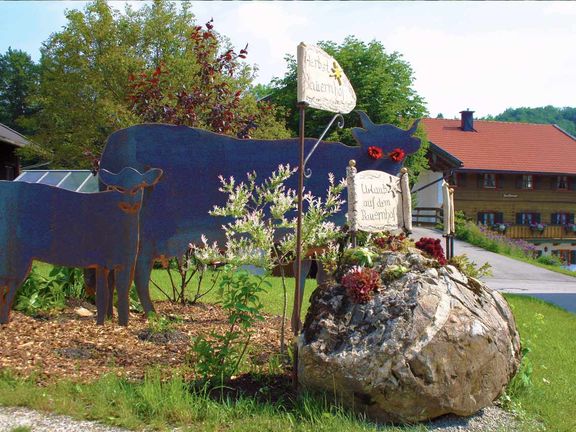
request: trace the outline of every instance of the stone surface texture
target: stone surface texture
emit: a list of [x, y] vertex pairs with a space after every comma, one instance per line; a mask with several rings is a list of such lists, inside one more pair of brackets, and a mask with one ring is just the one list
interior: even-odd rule
[[518, 368], [520, 360], [520, 341], [512, 314], [504, 298], [478, 280], [467, 277], [451, 265], [434, 269], [434, 261], [411, 249], [408, 253], [386, 252], [382, 259], [382, 269], [390, 265], [402, 265], [411, 269], [405, 275], [384, 285], [366, 304], [356, 304], [350, 300], [344, 287], [336, 283], [322, 285], [313, 293], [303, 332], [298, 340], [299, 350], [298, 377], [302, 387], [309, 390], [326, 392], [344, 405], [377, 421], [401, 423], [429, 420], [445, 414], [468, 416], [491, 404], [501, 393]]

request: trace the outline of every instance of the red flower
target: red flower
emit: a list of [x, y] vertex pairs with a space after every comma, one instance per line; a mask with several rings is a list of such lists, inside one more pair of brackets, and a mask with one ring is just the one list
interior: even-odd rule
[[383, 152], [381, 148], [376, 146], [370, 146], [368, 149], [368, 154], [371, 158], [376, 160], [382, 158], [383, 154]]
[[405, 155], [405, 151], [400, 148], [395, 148], [393, 151], [388, 154], [388, 157], [392, 160], [396, 162], [400, 162], [404, 159]]

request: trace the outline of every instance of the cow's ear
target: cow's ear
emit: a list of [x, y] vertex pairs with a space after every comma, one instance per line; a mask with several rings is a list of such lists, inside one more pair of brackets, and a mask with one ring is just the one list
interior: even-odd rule
[[421, 119], [416, 119], [413, 124], [409, 130], [407, 131], [409, 135], [410, 136], [414, 135], [414, 134], [416, 131], [419, 123]]
[[159, 180], [163, 174], [163, 170], [158, 168], [151, 168], [143, 174], [143, 180], [145, 184], [145, 186], [152, 186], [156, 184]]
[[101, 167], [98, 171], [98, 175], [100, 182], [107, 186], [114, 186], [118, 185], [118, 181], [119, 175], [102, 168]]
[[353, 127], [351, 131], [352, 135], [356, 141], [361, 147], [362, 145], [362, 138], [366, 135], [367, 131], [365, 129], [357, 127]]

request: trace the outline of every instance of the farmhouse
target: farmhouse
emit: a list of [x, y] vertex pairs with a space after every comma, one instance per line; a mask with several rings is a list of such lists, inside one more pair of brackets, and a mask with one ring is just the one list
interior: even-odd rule
[[[455, 190], [455, 208], [464, 212], [467, 217], [505, 233], [507, 237], [523, 239], [536, 245], [538, 253], [559, 255], [566, 264], [576, 264], [576, 229], [574, 217], [576, 210], [576, 139], [555, 125], [516, 123], [477, 120], [473, 119], [473, 111], [466, 110], [461, 112], [461, 119], [426, 119], [422, 121], [430, 143], [428, 155], [430, 170], [421, 175], [414, 191], [446, 175]], [[417, 208], [440, 208], [443, 201], [439, 182], [417, 193]]]
[[17, 148], [26, 146], [30, 144], [26, 138], [17, 132], [6, 126], [0, 123], [0, 180], [14, 180], [19, 174], [19, 160], [16, 151]]

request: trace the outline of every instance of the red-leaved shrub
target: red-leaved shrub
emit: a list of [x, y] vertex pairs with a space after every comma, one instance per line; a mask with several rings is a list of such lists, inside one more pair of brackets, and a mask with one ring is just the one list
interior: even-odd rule
[[436, 239], [423, 237], [414, 245], [419, 249], [438, 261], [442, 265], [446, 265], [447, 261], [445, 257], [443, 248], [442, 248], [440, 239]]

